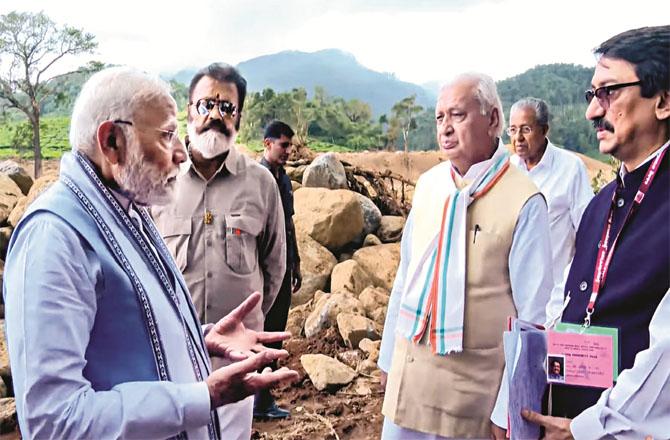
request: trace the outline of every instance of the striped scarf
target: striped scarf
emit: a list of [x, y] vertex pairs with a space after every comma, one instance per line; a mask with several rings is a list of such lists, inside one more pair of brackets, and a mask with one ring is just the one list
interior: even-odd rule
[[464, 308], [465, 301], [466, 247], [466, 217], [468, 205], [488, 192], [504, 174], [509, 166], [509, 155], [501, 142], [488, 165], [477, 175], [473, 182], [462, 189], [458, 189], [455, 181], [456, 177], [452, 165], [449, 179], [444, 183], [447, 187], [448, 196], [442, 208], [442, 216], [439, 231], [422, 254], [416, 268], [410, 275], [409, 282], [405, 287], [399, 315], [398, 328], [400, 334], [416, 344], [424, 338], [425, 331], [429, 329], [429, 343], [433, 353], [441, 355], [462, 351]]

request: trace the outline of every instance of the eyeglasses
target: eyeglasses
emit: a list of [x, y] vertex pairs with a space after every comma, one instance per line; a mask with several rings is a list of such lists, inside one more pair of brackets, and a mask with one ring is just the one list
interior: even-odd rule
[[[178, 137], [178, 130], [167, 130], [154, 127], [150, 127], [154, 130], [162, 133], [162, 138], [169, 144], [175, 141]], [[130, 121], [117, 119], [112, 122], [119, 124], [123, 124], [133, 126], [139, 129], [139, 127], [137, 127]]]
[[200, 115], [205, 116], [209, 115], [211, 111], [216, 106], [221, 116], [227, 115], [233, 119], [237, 114], [237, 109], [235, 105], [231, 102], [226, 100], [220, 100], [209, 98], [201, 98], [196, 102], [195, 106], [196, 110]]
[[625, 87], [640, 85], [642, 81], [636, 81], [634, 82], [622, 83], [604, 86], [593, 89], [586, 90], [584, 94], [586, 100], [589, 105], [595, 96], [596, 97], [601, 107], [606, 110], [610, 107], [610, 96], [612, 92]]
[[532, 133], [534, 129], [530, 126], [526, 125], [523, 125], [519, 127], [512, 126], [508, 127], [506, 131], [509, 136], [512, 137], [516, 136], [519, 132], [524, 135], [528, 135]]

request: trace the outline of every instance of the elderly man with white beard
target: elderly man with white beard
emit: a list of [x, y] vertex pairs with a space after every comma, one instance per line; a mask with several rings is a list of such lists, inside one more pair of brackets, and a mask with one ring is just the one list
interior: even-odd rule
[[[255, 308], [260, 298], [258, 292], [217, 323], [201, 327], [184, 281], [145, 208], [172, 200], [178, 168], [187, 154], [177, 134], [176, 105], [165, 82], [129, 68], [108, 68], [92, 76], [83, 87], [73, 109], [70, 136], [73, 151], [62, 158], [59, 180], [30, 206], [12, 234], [5, 266], [3, 293], [5, 301], [6, 330], [19, 423], [24, 438], [227, 438], [227, 432], [220, 433], [216, 408], [244, 399], [261, 389], [298, 376], [290, 370], [254, 372], [262, 365], [286, 355], [285, 351], [266, 349], [260, 344], [285, 339], [286, 333], [266, 334], [245, 328], [242, 320]], [[220, 355], [238, 363], [212, 371], [208, 355]]]
[[[264, 316], [273, 304], [284, 278], [286, 261], [284, 216], [279, 193], [273, 177], [266, 168], [237, 150], [235, 144], [246, 93], [246, 82], [236, 69], [226, 64], [214, 63], [197, 72], [190, 83], [187, 113], [188, 149], [190, 161], [184, 164], [176, 182], [176, 198], [170, 205], [162, 206], [152, 211], [157, 226], [187, 283], [200, 319], [204, 322], [216, 321], [239, 305], [255, 290], [263, 293], [262, 305], [253, 310], [245, 319], [246, 328], [263, 331]], [[254, 400], [250, 398], [229, 407], [219, 415], [227, 439], [250, 439]], [[213, 365], [222, 365], [227, 361], [213, 358]]]

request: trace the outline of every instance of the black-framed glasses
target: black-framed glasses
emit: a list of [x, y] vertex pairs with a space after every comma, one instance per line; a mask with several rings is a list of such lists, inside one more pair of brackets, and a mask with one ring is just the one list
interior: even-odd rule
[[633, 86], [641, 85], [641, 81], [637, 80], [639, 81], [625, 83], [621, 83], [603, 86], [595, 89], [590, 89], [585, 91], [584, 95], [586, 100], [589, 105], [595, 96], [596, 97], [601, 107], [606, 110], [610, 107], [610, 96], [612, 92], [622, 88]]
[[[152, 129], [157, 131], [161, 133], [164, 140], [170, 144], [178, 138], [178, 130], [167, 130], [155, 127], [151, 127]], [[111, 122], [119, 124], [123, 124], [132, 126], [138, 128], [130, 121], [120, 119], [116, 119]]]
[[530, 126], [526, 125], [523, 125], [519, 127], [513, 126], [508, 127], [506, 131], [509, 136], [512, 137], [516, 136], [519, 132], [523, 135], [528, 135], [532, 133], [534, 129]]
[[213, 108], [216, 106], [221, 116], [227, 115], [233, 119], [237, 114], [237, 109], [235, 105], [231, 102], [227, 100], [221, 100], [210, 98], [200, 98], [195, 104], [196, 111], [201, 115], [205, 116], [209, 115]]

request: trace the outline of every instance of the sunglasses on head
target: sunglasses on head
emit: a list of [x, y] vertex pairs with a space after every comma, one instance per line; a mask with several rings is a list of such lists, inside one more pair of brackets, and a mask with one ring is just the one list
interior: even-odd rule
[[196, 111], [201, 115], [205, 116], [209, 115], [212, 110], [216, 107], [222, 117], [227, 115], [233, 119], [237, 114], [237, 109], [235, 105], [231, 102], [226, 100], [221, 100], [210, 98], [203, 98], [198, 100], [195, 104]]

